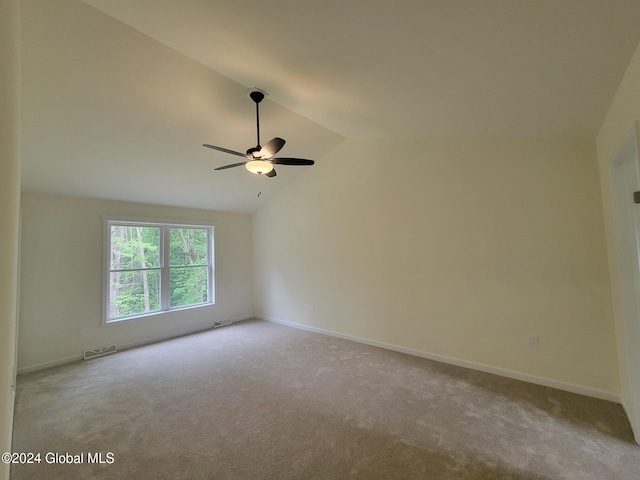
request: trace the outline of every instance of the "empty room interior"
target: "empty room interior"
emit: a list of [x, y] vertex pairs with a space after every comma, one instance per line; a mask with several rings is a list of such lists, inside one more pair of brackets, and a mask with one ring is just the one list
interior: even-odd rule
[[130, 478], [241, 479], [640, 479], [640, 192], [640, 0], [475, 1], [471, 0], [328, 1], [184, 0], [0, 0], [0, 218], [0, 409], [0, 479]]

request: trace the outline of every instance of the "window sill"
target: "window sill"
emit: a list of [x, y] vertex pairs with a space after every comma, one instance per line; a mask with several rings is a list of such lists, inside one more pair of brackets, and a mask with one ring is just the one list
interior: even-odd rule
[[100, 326], [107, 326], [125, 323], [132, 321], [150, 318], [151, 317], [161, 316], [167, 314], [208, 307], [215, 305], [215, 302], [209, 302], [200, 304], [173, 308], [169, 310], [163, 310], [151, 312], [108, 320], [103, 320]]

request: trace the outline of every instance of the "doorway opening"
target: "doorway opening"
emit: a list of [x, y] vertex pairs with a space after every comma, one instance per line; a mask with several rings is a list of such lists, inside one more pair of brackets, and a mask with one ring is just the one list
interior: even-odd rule
[[612, 165], [613, 193], [613, 214], [617, 275], [614, 281], [618, 284], [614, 291], [618, 295], [613, 299], [616, 303], [618, 354], [621, 380], [622, 400], [634, 433], [636, 442], [640, 444], [640, 252], [640, 203], [636, 204], [633, 199], [639, 200], [640, 183], [639, 152], [638, 141], [640, 137], [638, 122], [636, 122], [631, 137], [615, 158]]

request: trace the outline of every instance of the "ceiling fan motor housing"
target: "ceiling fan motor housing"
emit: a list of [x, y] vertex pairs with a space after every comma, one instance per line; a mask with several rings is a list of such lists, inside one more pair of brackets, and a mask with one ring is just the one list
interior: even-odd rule
[[246, 152], [246, 156], [249, 158], [261, 158], [259, 154], [258, 156], [257, 153], [259, 153], [262, 148], [259, 144], [255, 147], [249, 148]]

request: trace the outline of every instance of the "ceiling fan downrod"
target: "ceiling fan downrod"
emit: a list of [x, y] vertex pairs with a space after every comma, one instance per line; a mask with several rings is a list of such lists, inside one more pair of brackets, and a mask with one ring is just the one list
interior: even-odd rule
[[255, 90], [250, 93], [250, 97], [256, 104], [256, 122], [257, 140], [257, 144], [256, 148], [259, 150], [261, 148], [260, 139], [260, 135], [259, 112], [259, 104], [265, 97], [264, 93], [260, 91]]

